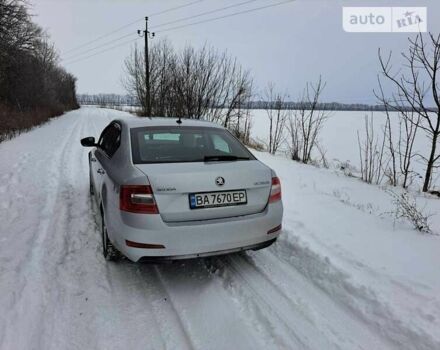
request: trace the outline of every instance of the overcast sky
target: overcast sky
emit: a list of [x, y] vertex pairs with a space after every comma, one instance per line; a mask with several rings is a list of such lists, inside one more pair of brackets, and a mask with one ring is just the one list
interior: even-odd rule
[[[157, 28], [157, 34], [153, 41], [166, 38], [178, 48], [188, 43], [200, 47], [206, 42], [219, 49], [226, 50], [246, 68], [250, 69], [255, 79], [255, 84], [261, 91], [270, 80], [282, 91], [287, 91], [292, 99], [296, 99], [307, 81], [315, 81], [321, 74], [327, 82], [324, 100], [351, 103], [376, 103], [372, 90], [377, 86], [376, 79], [378, 68], [377, 47], [393, 51], [396, 55], [407, 48], [407, 37], [414, 34], [394, 33], [345, 33], [342, 27], [342, 6], [428, 6], [428, 29], [436, 33], [440, 32], [440, 0], [418, 0], [380, 1], [298, 0], [291, 3], [229, 18], [161, 33], [158, 31], [178, 24]], [[170, 8], [190, 3], [195, 0], [31, 0], [36, 20], [48, 33], [65, 61], [61, 63], [78, 78], [78, 93], [126, 93], [121, 83], [124, 58], [130, 53], [131, 43], [84, 60], [80, 59], [137, 37], [136, 30], [144, 28], [143, 17]], [[176, 11], [150, 17], [150, 28], [170, 21], [238, 3], [245, 0], [203, 0]], [[178, 23], [183, 24], [270, 4], [278, 3], [283, 0], [259, 0], [226, 11]], [[75, 51], [68, 51], [138, 19], [140, 20], [127, 28]], [[92, 50], [96, 47], [125, 35], [129, 36], [112, 44]], [[137, 45], [144, 46], [141, 38]]]

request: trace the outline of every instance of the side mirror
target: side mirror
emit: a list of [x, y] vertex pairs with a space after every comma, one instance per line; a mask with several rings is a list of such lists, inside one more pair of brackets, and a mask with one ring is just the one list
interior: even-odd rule
[[94, 137], [88, 137], [81, 139], [81, 145], [85, 147], [92, 147], [96, 146], [95, 139]]

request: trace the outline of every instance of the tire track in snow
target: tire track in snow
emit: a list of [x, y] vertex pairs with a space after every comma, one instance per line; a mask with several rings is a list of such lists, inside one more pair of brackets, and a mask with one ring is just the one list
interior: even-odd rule
[[[393, 344], [387, 339], [382, 337], [356, 314], [354, 314], [343, 305], [334, 300], [326, 293], [316, 288], [314, 284], [298, 272], [296, 269], [282, 261], [270, 249], [265, 251], [243, 257], [244, 261], [252, 266], [265, 278], [272, 281], [279, 291], [283, 295], [287, 298], [298, 300], [302, 308], [305, 318], [310, 319], [314, 325], [334, 346], [346, 349], [359, 348], [391, 348]], [[341, 328], [339, 324], [344, 324], [345, 326]], [[290, 283], [295, 280], [294, 286]], [[338, 319], [338, 323], [333, 322]]]
[[[265, 322], [277, 324], [276, 320], [271, 320], [268, 312], [256, 312], [255, 310], [263, 309], [261, 301], [265, 302], [268, 310], [275, 310], [276, 316], [288, 326], [292, 324], [294, 333], [303, 327], [304, 323], [311, 322], [306, 328], [310, 328], [309, 333], [328, 337], [333, 347], [350, 349], [354, 347], [367, 348], [371, 346], [381, 348], [411, 349], [415, 347], [423, 349], [430, 349], [438, 347], [434, 340], [425, 334], [420, 335], [402, 325], [400, 321], [392, 316], [386, 305], [381, 304], [364, 288], [357, 290], [355, 286], [347, 285], [346, 276], [328, 266], [328, 261], [311, 260], [302, 255], [294, 260], [298, 263], [292, 264], [292, 257], [298, 249], [288, 245], [289, 253], [280, 254], [280, 248], [286, 243], [282, 240], [266, 251], [244, 255], [236, 255], [223, 258], [222, 263], [207, 266], [224, 280], [225, 288], [241, 298], [241, 303], [256, 315], [264, 315]], [[304, 273], [304, 267], [298, 268], [298, 264], [307, 265], [307, 269], [317, 269], [315, 277]], [[296, 322], [289, 322], [289, 316], [295, 312], [302, 313], [302, 319]], [[324, 309], [331, 310], [329, 318], [314, 305], [318, 299]], [[334, 324], [333, 318], [345, 320], [346, 329]], [[377, 323], [368, 316], [370, 312], [376, 318], [379, 314], [384, 319]], [[353, 305], [353, 301], [359, 298], [367, 303], [363, 306]], [[275, 277], [277, 270], [283, 270], [282, 276]], [[309, 345], [309, 338], [298, 336]], [[311, 348], [322, 348], [323, 344], [316, 344]], [[285, 317], [285, 310], [289, 308], [291, 312]], [[292, 292], [289, 288], [296, 288], [299, 293]], [[314, 304], [307, 303], [308, 299], [314, 300]], [[298, 306], [293, 300], [299, 298]], [[308, 292], [301, 292], [298, 288], [302, 288]], [[293, 280], [296, 284], [288, 285]], [[284, 309], [281, 302], [284, 298]]]
[[[49, 301], [46, 294], [45, 288], [41, 285], [41, 281], [46, 281], [44, 270], [44, 256], [48, 251], [45, 246], [55, 212], [60, 184], [60, 173], [56, 170], [59, 164], [67, 150], [78, 125], [81, 121], [78, 119], [74, 123], [68, 136], [64, 140], [59, 148], [59, 152], [55, 154], [51, 153], [47, 154], [45, 163], [47, 167], [46, 177], [47, 185], [52, 190], [46, 196], [40, 214], [40, 221], [37, 228], [32, 235], [27, 246], [28, 252], [18, 268], [18, 275], [22, 278], [19, 283], [20, 287], [14, 297], [7, 317], [10, 323], [14, 321], [18, 321], [24, 325], [26, 329], [33, 330], [28, 336], [17, 339], [14, 335], [14, 327], [6, 327], [1, 343], [14, 344], [19, 348], [25, 348], [25, 342], [39, 346], [41, 338], [41, 331], [44, 327], [43, 316], [45, 307]], [[22, 166], [27, 168], [27, 171], [32, 172], [33, 164], [26, 163]], [[27, 193], [29, 203], [35, 203], [32, 197], [32, 193]], [[54, 122], [60, 122], [59, 118]]]
[[[72, 338], [66, 334], [66, 329], [77, 327], [81, 320], [71, 319], [77, 311], [72, 303], [78, 298], [63, 287], [63, 283], [70, 288], [75, 288], [74, 281], [78, 280], [80, 286], [88, 278], [83, 276], [91, 275], [86, 270], [81, 272], [79, 276], [77, 270], [81, 271], [81, 260], [89, 261], [92, 266], [97, 266], [101, 276], [96, 276], [96, 280], [101, 282], [98, 293], [103, 294], [100, 300], [92, 300], [99, 305], [94, 312], [104, 309], [107, 315], [105, 319], [100, 318], [92, 320], [93, 325], [92, 330], [100, 335], [96, 341], [96, 348], [120, 347], [127, 346], [132, 349], [140, 348], [160, 349], [172, 349], [184, 346], [188, 341], [178, 321], [174, 311], [163, 302], [163, 291], [158, 287], [160, 284], [153, 270], [149, 269], [144, 270], [139, 266], [123, 261], [118, 264], [108, 263], [103, 259], [99, 240], [97, 239], [92, 253], [88, 248], [82, 255], [80, 251], [63, 257], [62, 264], [58, 265], [61, 272], [60, 277], [62, 281], [58, 289], [64, 291], [60, 294], [65, 298], [59, 301], [63, 306], [58, 319], [55, 323], [56, 339], [62, 340]], [[79, 162], [74, 162], [79, 168], [84, 169], [83, 174], [67, 169], [68, 179], [68, 188], [76, 188], [81, 195], [77, 199], [72, 191], [67, 191], [70, 204], [66, 208], [74, 208], [71, 204], [75, 202], [88, 202], [88, 194], [87, 157], [84, 152], [78, 152], [73, 155], [79, 157]], [[94, 129], [95, 133], [103, 128], [110, 118], [101, 112], [97, 119], [95, 113], [85, 114], [83, 126], [87, 125], [87, 130]], [[73, 339], [86, 339], [75, 346], [81, 348], [89, 346], [88, 338], [93, 341], [97, 336], [89, 331], [90, 322], [87, 327], [80, 327]], [[75, 222], [75, 216], [67, 215], [64, 221], [66, 225], [66, 232], [77, 231], [80, 224]], [[99, 228], [95, 225], [89, 205], [86, 205], [92, 224], [91, 234], [98, 238], [100, 234]], [[79, 289], [76, 293], [80, 296], [87, 296], [91, 301], [96, 291]], [[70, 238], [66, 242], [65, 247], [71, 247], [75, 241], [71, 239], [71, 235], [66, 235]], [[82, 312], [83, 316], [90, 314], [86, 308]], [[52, 346], [55, 350], [59, 344], [52, 342]], [[80, 165], [81, 157], [87, 161]], [[113, 329], [119, 329], [123, 331], [115, 333]], [[101, 127], [95, 126], [98, 120]], [[71, 326], [62, 325], [64, 322]], [[151, 334], [155, 335], [152, 340]]]
[[[154, 286], [155, 294], [160, 296], [159, 301], [165, 301], [166, 303], [153, 302], [153, 308], [156, 318], [160, 324], [162, 332], [167, 344], [166, 348], [169, 349], [177, 348], [182, 349], [193, 349], [195, 348], [185, 324], [182, 320], [181, 316], [178, 312], [174, 303], [163, 282], [157, 266], [151, 266], [148, 270], [148, 275], [152, 281], [151, 285]], [[137, 275], [143, 280], [146, 267], [142, 266], [138, 269], [142, 274]], [[173, 325], [172, 328], [168, 326]]]
[[[44, 153], [51, 155], [40, 160], [49, 171], [58, 172], [57, 177], [41, 177], [50, 181], [51, 186], [41, 185], [46, 189], [51, 188], [49, 195], [53, 195], [51, 204], [46, 200], [45, 212], [53, 211], [57, 215], [47, 215], [28, 240], [28, 246], [33, 259], [19, 263], [17, 274], [22, 279], [21, 296], [17, 295], [10, 309], [15, 317], [8, 317], [11, 324], [19, 324], [32, 331], [33, 337], [25, 337], [27, 344], [32, 343], [42, 348], [59, 348], [63, 344], [63, 340], [70, 339], [72, 348], [97, 347], [108, 347], [107, 336], [96, 337], [96, 331], [101, 335], [112, 334], [106, 328], [105, 320], [99, 317], [97, 323], [92, 317], [84, 326], [75, 315], [82, 314], [83, 319], [88, 309], [80, 296], [111, 291], [110, 286], [101, 278], [105, 273], [90, 274], [84, 264], [86, 260], [93, 268], [98, 267], [98, 271], [105, 272], [108, 266], [101, 257], [96, 227], [91, 220], [89, 200], [87, 196], [88, 191], [86, 171], [86, 157], [79, 145], [81, 130], [89, 128], [89, 123], [94, 121], [94, 114], [78, 115], [70, 115], [62, 117], [71, 130], [70, 135], [65, 139], [64, 146], [60, 141], [59, 151], [55, 156], [44, 149]], [[127, 297], [122, 286], [115, 295], [105, 294], [103, 303], [96, 301], [98, 305], [93, 311], [98, 312], [112, 307], [112, 300], [122, 300]], [[129, 323], [131, 316], [123, 312], [113, 314], [112, 318], [123, 327], [128, 323], [136, 329], [134, 322]], [[17, 311], [25, 304], [32, 317], [23, 312], [18, 315]], [[142, 323], [154, 330], [154, 323], [149, 322], [149, 315]], [[88, 282], [92, 290], [86, 290], [82, 282]], [[92, 253], [86, 248], [87, 242], [91, 242]], [[17, 347], [28, 348], [28, 346], [18, 342]], [[138, 341], [146, 337], [139, 337], [143, 330], [139, 328]], [[70, 333], [79, 332], [78, 337], [71, 337]], [[68, 329], [63, 323], [72, 324], [72, 328]], [[96, 233], [95, 238], [90, 239], [90, 233]], [[128, 335], [122, 342], [129, 343]], [[146, 305], [136, 305], [138, 310]], [[157, 345], [154, 341], [150, 341], [153, 347]], [[93, 290], [96, 283], [99, 291]], [[25, 167], [29, 173], [30, 164]], [[142, 316], [134, 318], [139, 322]], [[80, 254], [85, 249], [86, 255]], [[11, 334], [16, 331], [11, 327]], [[45, 288], [50, 284], [50, 289]], [[85, 257], [85, 261], [80, 260]]]
[[240, 253], [235, 255], [223, 257], [218, 260], [212, 260], [208, 267], [213, 273], [223, 280], [223, 285], [231, 294], [248, 315], [250, 321], [271, 340], [271, 348], [330, 349], [332, 345], [314, 325], [304, 312], [301, 303], [293, 300], [282, 293], [276, 284], [258, 272], [255, 267], [245, 261]]
[[[48, 345], [55, 349], [62, 347], [64, 340], [69, 339], [75, 344], [74, 348], [86, 348], [91, 346], [97, 348], [122, 347], [149, 349], [168, 348], [165, 342], [161, 341], [161, 333], [151, 308], [150, 300], [145, 297], [146, 293], [141, 286], [138, 275], [132, 272], [131, 265], [107, 263], [102, 257], [100, 243], [100, 232], [94, 220], [88, 193], [87, 152], [81, 151], [72, 152], [72, 156], [68, 157], [70, 166], [65, 167], [66, 191], [62, 195], [65, 199], [64, 229], [65, 234], [61, 243], [64, 248], [57, 265], [58, 277], [57, 290], [60, 297], [58, 303], [61, 307], [53, 321], [55, 336], [45, 338], [52, 339]], [[82, 129], [96, 128], [94, 115], [87, 113], [83, 118]], [[84, 226], [81, 222], [81, 216], [88, 218]], [[150, 333], [160, 335], [151, 339]], [[87, 262], [89, 266], [85, 266], [83, 262]], [[79, 136], [74, 145], [78, 144]]]
[[193, 348], [198, 349], [225, 349], [234, 348], [239, 344], [241, 349], [267, 348], [268, 341], [250, 324], [246, 320], [246, 315], [229, 294], [225, 292], [218, 280], [206, 267], [204, 260], [189, 260], [168, 265], [161, 265], [156, 267], [162, 285], [190, 340]]
[[[344, 269], [345, 265], [356, 271], [351, 273], [354, 277], [363, 276], [363, 279], [367, 278], [373, 284], [389, 289], [388, 293], [392, 293], [398, 296], [401, 303], [407, 304], [406, 314], [395, 315], [395, 318], [404, 319], [418, 319], [419, 328], [422, 334], [428, 329], [431, 328], [428, 333], [435, 333], [436, 329], [436, 325], [431, 322], [435, 315], [440, 315], [440, 303], [429, 294], [423, 292], [431, 290], [429, 286], [412, 281], [410, 276], [401, 276], [397, 279], [385, 270], [378, 271], [363, 263], [352, 254], [352, 252], [345, 250], [338, 246], [336, 247], [328, 244], [319, 239], [317, 235], [309, 229], [301, 222], [288, 218], [290, 227], [294, 227], [295, 232], [305, 231], [305, 235], [312, 240], [314, 244], [328, 252], [337, 261], [338, 265], [343, 265], [340, 269]], [[411, 308], [409, 307], [415, 300], [420, 300]], [[420, 288], [416, 290], [412, 287], [416, 283]], [[359, 282], [368, 286], [368, 281]], [[295, 234], [289, 234], [293, 237], [300, 237]], [[380, 299], [381, 295], [376, 295], [375, 298]], [[345, 205], [343, 204], [337, 203], [337, 205]], [[396, 311], [404, 311], [399, 309]], [[350, 283], [356, 283], [355, 281]]]
[[[63, 156], [60, 165], [60, 184], [58, 194], [57, 218], [52, 223], [54, 235], [50, 249], [53, 253], [51, 257], [53, 268], [49, 273], [53, 274], [52, 291], [52, 299], [56, 300], [56, 303], [51, 303], [50, 307], [46, 307], [44, 317], [46, 321], [46, 328], [50, 331], [43, 335], [43, 340], [51, 339], [43, 342], [45, 348], [60, 348], [63, 344], [59, 340], [65, 326], [66, 320], [63, 316], [64, 312], [76, 298], [72, 297], [72, 290], [77, 297], [84, 295], [84, 291], [77, 287], [74, 282], [79, 279], [85, 274], [84, 265], [79, 263], [72, 272], [69, 263], [79, 254], [81, 249], [87, 245], [89, 234], [93, 225], [89, 217], [90, 206], [84, 194], [87, 189], [83, 184], [81, 171], [84, 167], [84, 155], [79, 150], [79, 140], [87, 125], [83, 116], [78, 116], [81, 122], [70, 142], [70, 146]], [[91, 336], [88, 340], [85, 332], [82, 338], [87, 338], [87, 343], [70, 338], [74, 348], [80, 348], [86, 346], [98, 346]], [[70, 317], [74, 316], [76, 310], [71, 310]], [[76, 332], [72, 327], [70, 333]]]
[[364, 286], [357, 286], [351, 283], [348, 276], [334, 267], [328, 259], [321, 257], [300, 243], [299, 238], [292, 233], [280, 238], [278, 243], [269, 249], [270, 253], [279, 261], [294, 269], [307, 280], [322, 291], [343, 309], [351, 313], [354, 318], [361, 321], [376, 334], [388, 342], [389, 346], [398, 349], [429, 349], [440, 348], [439, 344], [428, 334], [421, 329], [417, 332], [410, 328], [406, 327], [402, 320], [394, 316], [388, 305], [381, 302], [373, 291]]

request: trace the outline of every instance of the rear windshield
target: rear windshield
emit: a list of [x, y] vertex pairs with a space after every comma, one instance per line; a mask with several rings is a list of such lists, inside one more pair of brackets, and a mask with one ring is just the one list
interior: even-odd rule
[[221, 160], [254, 160], [255, 158], [235, 137], [226, 130], [222, 129], [206, 127], [163, 126], [161, 127], [150, 127], [134, 128], [130, 130], [131, 134], [131, 139], [133, 162], [137, 164], [146, 163], [165, 163], [188, 162], [199, 162]]

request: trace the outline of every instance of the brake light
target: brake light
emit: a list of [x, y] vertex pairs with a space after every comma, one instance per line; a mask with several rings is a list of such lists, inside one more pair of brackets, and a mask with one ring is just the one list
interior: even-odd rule
[[147, 185], [124, 185], [120, 187], [120, 210], [133, 213], [154, 214], [158, 214], [159, 212], [154, 198], [153, 193], [151, 186]]
[[269, 199], [269, 203], [273, 203], [281, 200], [281, 185], [280, 181], [278, 177], [273, 177], [272, 180], [272, 184]]

